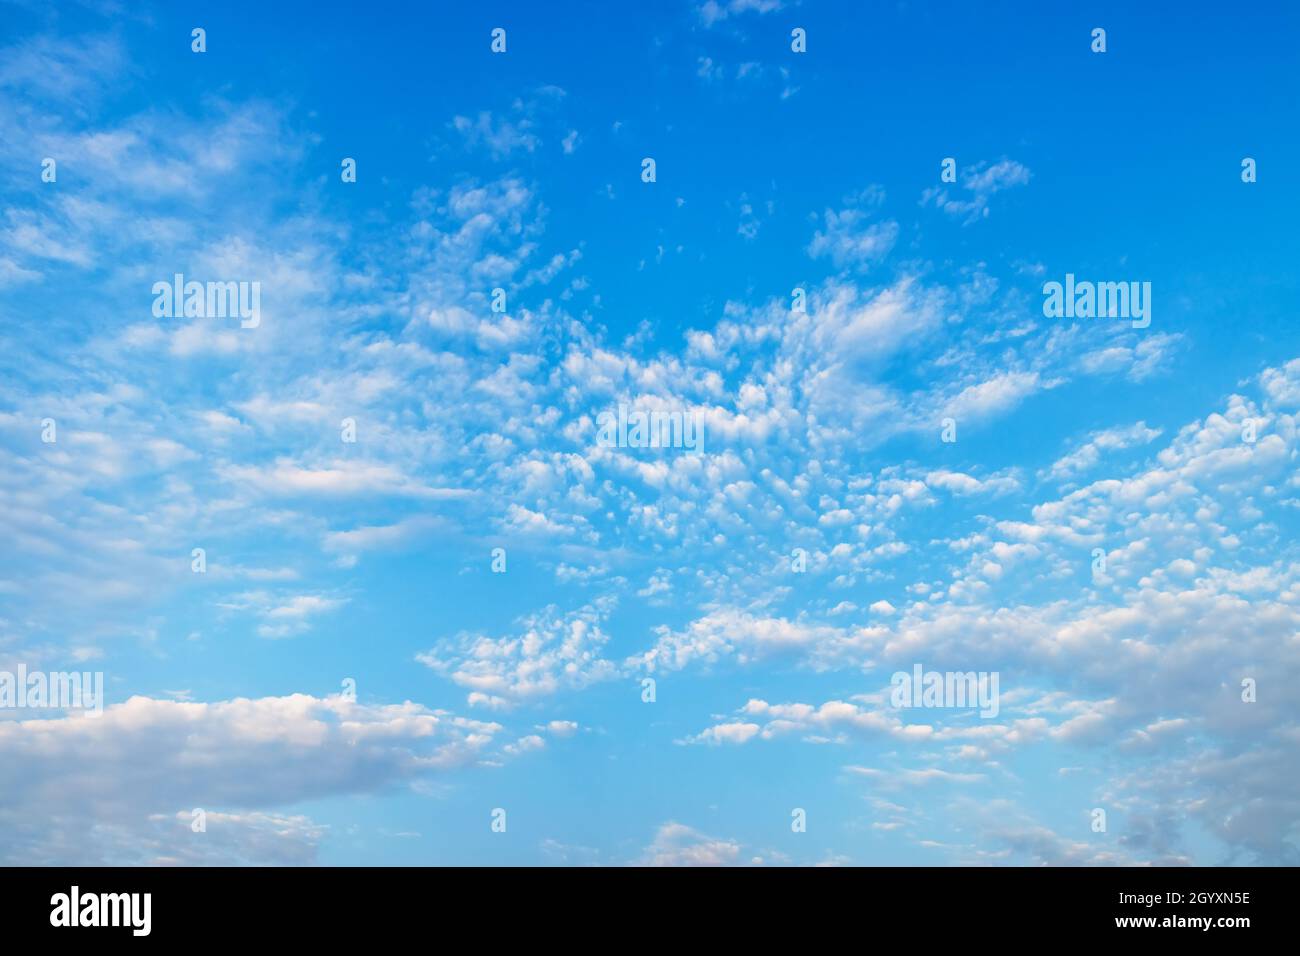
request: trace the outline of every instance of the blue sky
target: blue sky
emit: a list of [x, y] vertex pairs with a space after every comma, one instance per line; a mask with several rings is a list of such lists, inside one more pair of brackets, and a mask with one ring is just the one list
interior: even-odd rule
[[[0, 858], [8, 863], [635, 864], [1245, 864], [1298, 862], [1300, 337], [1296, 335], [1296, 10], [1183, 8], [1176, 19], [1121, 4], [874, 4], [716, 0], [656, 4], [651, 14], [608, 3], [393, 5], [380, 12], [315, 4], [5, 4], [0, 29], [0, 670], [103, 671], [105, 713], [0, 709]], [[1079, 280], [1151, 283], [1151, 322], [1044, 317], [1043, 284]], [[261, 322], [153, 315], [153, 283], [187, 279], [260, 283]], [[999, 674], [1000, 712], [892, 706], [891, 674], [928, 670]], [[601, 447], [595, 417], [622, 404], [700, 416], [705, 449]]]

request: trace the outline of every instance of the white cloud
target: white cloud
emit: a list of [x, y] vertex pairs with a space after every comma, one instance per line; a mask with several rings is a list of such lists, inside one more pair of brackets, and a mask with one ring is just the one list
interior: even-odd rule
[[[513, 122], [507, 119], [493, 119], [492, 114], [484, 110], [474, 119], [457, 115], [450, 125], [463, 136], [468, 146], [484, 145], [494, 158], [501, 159], [518, 150], [531, 153], [540, 145], [540, 139], [530, 131], [533, 123], [525, 117]], [[566, 152], [572, 151], [566, 147]]]
[[989, 213], [989, 200], [992, 195], [1009, 188], [1028, 183], [1031, 175], [1028, 168], [1012, 160], [1004, 159], [996, 163], [981, 162], [961, 171], [960, 185], [969, 198], [961, 198], [961, 193], [954, 195], [945, 187], [930, 187], [922, 195], [922, 205], [932, 205], [968, 225], [987, 217]]
[[1148, 427], [1143, 421], [1130, 426], [1111, 428], [1092, 433], [1087, 440], [1076, 450], [1056, 461], [1046, 473], [1047, 477], [1058, 480], [1065, 480], [1096, 468], [1106, 454], [1149, 443], [1162, 434], [1161, 430]]
[[642, 866], [726, 866], [743, 865], [746, 861], [742, 859], [742, 846], [737, 842], [711, 837], [689, 827], [675, 822], [669, 822], [660, 826], [651, 845], [646, 848], [636, 864]]
[[[74, 717], [0, 722], [0, 817], [3, 821], [0, 854], [10, 862], [41, 860], [66, 864], [139, 860], [138, 853], [189, 860], [206, 856], [188, 827], [163, 825], [195, 807], [209, 810], [210, 832], [219, 845], [229, 837], [244, 847], [209, 848], [231, 856], [257, 855], [284, 860], [285, 845], [300, 863], [319, 837], [319, 829], [298, 817], [283, 824], [292, 831], [281, 847], [255, 852], [273, 820], [257, 811], [330, 796], [371, 792], [484, 761], [502, 727], [411, 704], [363, 705], [338, 697], [322, 698], [300, 695], [195, 703], [137, 697], [107, 707], [99, 718]], [[131, 849], [98, 842], [111, 829], [145, 841]], [[75, 772], [80, 785], [67, 787], [68, 772]]]
[[698, 9], [698, 15], [706, 26], [711, 26], [730, 17], [748, 12], [753, 12], [761, 14], [772, 12], [782, 8], [781, 0], [706, 0]]
[[498, 701], [503, 707], [610, 679], [618, 673], [617, 667], [601, 655], [610, 637], [602, 630], [601, 621], [613, 607], [609, 601], [602, 601], [566, 614], [551, 606], [522, 620], [520, 634], [496, 639], [468, 633], [444, 641], [416, 658], [421, 664], [446, 675], [457, 684], [470, 690], [470, 705], [488, 705]]
[[814, 258], [829, 257], [836, 268], [854, 267], [865, 268], [882, 259], [889, 253], [897, 241], [899, 230], [897, 222], [890, 220], [869, 223], [867, 212], [861, 209], [848, 208], [838, 211], [826, 209], [823, 229], [816, 231], [808, 248], [809, 255]]

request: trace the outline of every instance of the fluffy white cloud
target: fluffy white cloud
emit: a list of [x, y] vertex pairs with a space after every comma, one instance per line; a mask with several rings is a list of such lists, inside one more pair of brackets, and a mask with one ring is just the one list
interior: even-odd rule
[[668, 822], [660, 826], [651, 845], [646, 848], [637, 865], [646, 866], [732, 866], [747, 863], [742, 858], [742, 846], [736, 842], [710, 837], [680, 823]]
[[[320, 838], [320, 830], [301, 818], [288, 820], [284, 839], [273, 839], [265, 832], [276, 823], [260, 811], [325, 797], [378, 791], [489, 760], [503, 727], [412, 704], [363, 705], [341, 697], [298, 695], [201, 703], [135, 697], [105, 709], [99, 718], [79, 716], [0, 722], [0, 832], [0, 852], [9, 864], [37, 861], [75, 863], [120, 861], [151, 862], [138, 854], [190, 862], [254, 855], [284, 862], [301, 862]], [[209, 833], [193, 833], [188, 825], [193, 807], [209, 811]], [[179, 813], [187, 822], [184, 827], [170, 823]], [[128, 853], [127, 839], [144, 841]], [[67, 786], [70, 772], [79, 785]]]
[[610, 637], [602, 630], [601, 622], [613, 607], [610, 601], [601, 601], [565, 615], [553, 606], [522, 620], [520, 634], [499, 639], [469, 633], [446, 640], [416, 657], [418, 661], [471, 691], [467, 700], [473, 705], [501, 707], [554, 694], [565, 689], [576, 689], [616, 676], [619, 668], [601, 655]]

